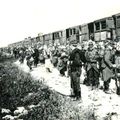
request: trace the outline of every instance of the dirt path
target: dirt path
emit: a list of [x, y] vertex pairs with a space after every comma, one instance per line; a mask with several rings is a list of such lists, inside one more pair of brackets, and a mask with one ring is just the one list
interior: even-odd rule
[[[73, 106], [74, 106], [77, 108], [79, 108], [81, 106], [85, 109], [89, 109], [93, 111], [96, 118], [96, 120], [103, 120], [106, 116], [109, 117], [110, 115], [111, 119], [113, 117], [115, 118], [111, 120], [120, 120], [120, 96], [116, 95], [115, 93], [109, 94], [104, 93], [103, 91], [99, 89], [97, 90], [91, 90], [91, 88], [86, 86], [82, 84], [81, 83], [82, 99], [82, 103], [76, 102], [75, 102]], [[70, 95], [70, 80], [69, 78], [60, 76], [58, 70], [52, 66], [49, 61], [46, 61], [46, 65], [38, 65], [38, 67], [37, 68], [33, 68], [33, 71], [30, 72], [29, 69], [26, 64], [26, 60], [24, 63], [25, 64], [20, 64], [18, 61], [14, 63], [19, 67], [19, 68], [26, 72], [29, 72], [32, 76], [35, 79], [44, 81], [44, 83], [52, 89], [62, 94], [67, 96]], [[48, 65], [51, 69], [52, 73], [47, 72], [46, 68]], [[115, 87], [114, 82], [113, 80], [111, 83], [111, 89], [113, 89]]]
[[63, 77], [62, 78], [59, 74], [59, 72], [55, 67], [54, 69], [52, 65], [52, 73], [47, 72], [46, 67], [45, 65], [38, 65], [38, 66], [37, 68], [33, 68], [33, 71], [30, 71], [26, 64], [26, 62], [23, 63], [25, 64], [21, 64], [17, 61], [16, 63], [20, 68], [21, 69], [26, 72], [29, 72], [32, 76], [33, 78], [44, 81], [44, 83], [50, 87], [52, 89], [53, 89], [58, 92], [64, 95], [70, 95], [70, 82], [69, 78]]

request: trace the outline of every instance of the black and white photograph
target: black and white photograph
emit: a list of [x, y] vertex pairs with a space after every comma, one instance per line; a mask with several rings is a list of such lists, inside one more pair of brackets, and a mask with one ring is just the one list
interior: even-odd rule
[[0, 120], [120, 120], [120, 0], [1, 0], [0, 3]]

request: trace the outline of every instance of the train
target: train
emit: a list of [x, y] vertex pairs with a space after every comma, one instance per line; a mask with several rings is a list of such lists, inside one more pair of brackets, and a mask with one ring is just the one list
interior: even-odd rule
[[40, 46], [44, 46], [44, 45], [48, 47], [52, 46], [56, 46], [63, 45], [65, 46], [69, 44], [69, 45], [74, 44], [81, 44], [90, 39], [96, 42], [99, 42], [104, 41], [102, 42], [111, 41], [120, 41], [120, 13], [107, 17], [97, 20], [94, 21], [86, 24], [79, 25], [67, 28], [63, 30], [61, 30], [46, 34], [35, 36], [37, 37], [31, 38], [32, 37], [25, 38], [25, 40], [8, 45], [8, 47], [21, 47], [26, 46], [24, 47], [32, 46], [36, 46], [36, 45]]

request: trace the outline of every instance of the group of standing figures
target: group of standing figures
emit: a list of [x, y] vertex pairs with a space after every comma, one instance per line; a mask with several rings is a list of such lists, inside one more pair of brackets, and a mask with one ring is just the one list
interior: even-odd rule
[[82, 67], [83, 66], [86, 71], [86, 77], [84, 81], [84, 84], [88, 85], [86, 86], [91, 86], [92, 90], [93, 89], [99, 88], [100, 82], [100, 77], [102, 81], [103, 79], [103, 89], [105, 92], [106, 93], [111, 93], [110, 89], [109, 91], [109, 86], [111, 79], [114, 79], [116, 84], [116, 92], [119, 96], [120, 94], [120, 57], [120, 47], [119, 43], [115, 46], [114, 44], [108, 43], [103, 47], [104, 46], [97, 45], [96, 49], [93, 42], [89, 42], [88, 44], [88, 48], [87, 50], [83, 52], [82, 50], [74, 49], [72, 53], [71, 54], [70, 58], [71, 64], [70, 62], [71, 74], [71, 88], [73, 88], [73, 96], [75, 96], [77, 100], [81, 98], [80, 80], [81, 71]]
[[23, 48], [15, 48], [13, 49], [13, 53], [15, 58], [19, 59], [20, 63], [23, 63], [25, 59], [26, 59], [28, 67], [30, 68], [31, 71], [32, 69], [32, 64], [33, 66], [33, 63], [36, 68], [39, 62], [44, 63], [45, 63], [45, 58], [43, 54], [43, 50], [40, 50], [36, 48], [25, 48], [21, 47]]
[[[110, 93], [109, 86], [111, 79], [114, 79], [116, 84], [117, 91], [116, 91], [119, 96], [120, 94], [120, 80], [119, 82], [120, 76], [120, 47], [118, 42], [118, 46], [113, 45], [115, 44], [108, 43], [104, 45], [104, 47], [97, 44], [95, 48], [95, 46], [93, 41], [89, 41], [87, 49], [84, 49], [84, 47], [79, 48], [77, 45], [75, 45], [69, 48], [69, 50], [65, 49], [59, 49], [58, 47], [54, 47], [54, 49], [44, 50], [45, 49], [40, 50], [36, 48], [32, 49], [20, 49], [19, 52], [19, 59], [22, 64], [24, 60], [26, 57], [28, 67], [32, 70], [32, 65], [34, 62], [34, 66], [37, 67], [37, 65], [39, 62], [43, 64], [45, 64], [45, 59], [50, 59], [53, 66], [58, 68], [59, 71], [62, 76], [65, 76], [65, 72], [67, 71], [67, 76], [69, 76], [71, 81], [71, 97], [73, 97], [77, 100], [81, 99], [81, 94], [80, 79], [82, 70], [82, 66], [84, 68], [86, 72], [86, 76], [84, 80], [84, 84], [91, 87], [93, 89], [99, 88], [100, 81], [99, 81], [101, 77], [101, 80], [103, 80], [103, 89], [106, 93]], [[15, 53], [15, 49], [13, 52], [15, 54], [15, 58], [17, 56]], [[51, 72], [49, 67], [49, 72]]]

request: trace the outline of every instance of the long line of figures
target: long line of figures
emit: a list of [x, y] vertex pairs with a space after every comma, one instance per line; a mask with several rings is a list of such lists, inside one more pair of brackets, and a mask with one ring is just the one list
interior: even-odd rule
[[[86, 72], [86, 76], [84, 80], [84, 84], [88, 86], [91, 86], [92, 89], [98, 89], [100, 84], [100, 79], [102, 79], [104, 84], [103, 85], [103, 89], [105, 93], [110, 93], [109, 87], [111, 79], [114, 79], [116, 84], [116, 92], [119, 96], [120, 94], [120, 41], [116, 44], [108, 42], [104, 45], [97, 44], [95, 43], [91, 40], [89, 40], [87, 44], [87, 46], [81, 45], [71, 45], [67, 47], [61, 46], [54, 46], [51, 48], [46, 48], [42, 47], [38, 48], [36, 47], [22, 48], [14, 48], [13, 51], [14, 56], [18, 59], [19, 58], [20, 63], [23, 63], [25, 59], [26, 59], [28, 67], [29, 67], [31, 71], [32, 69], [33, 64], [36, 68], [38, 64], [38, 63], [45, 64], [45, 59], [50, 59], [50, 60], [54, 67], [56, 67], [59, 71], [61, 76], [63, 76], [70, 77], [71, 83], [71, 97], [73, 97], [77, 100], [81, 99], [81, 95], [80, 78], [82, 70], [83, 68]], [[50, 73], [51, 71], [52, 73], [51, 68], [47, 68]], [[67, 70], [67, 75], [65, 74], [66, 72]]]

